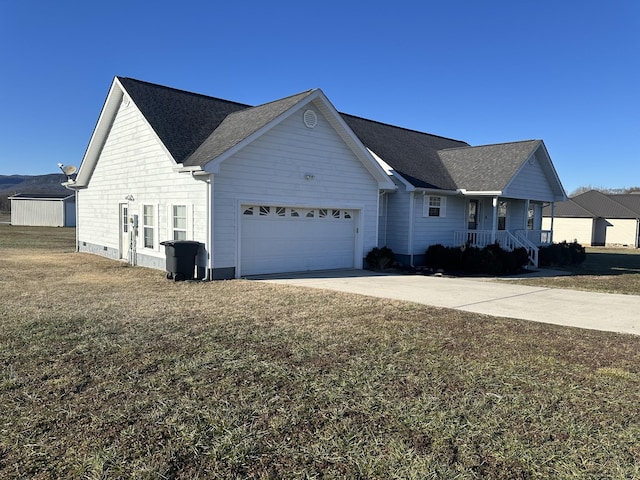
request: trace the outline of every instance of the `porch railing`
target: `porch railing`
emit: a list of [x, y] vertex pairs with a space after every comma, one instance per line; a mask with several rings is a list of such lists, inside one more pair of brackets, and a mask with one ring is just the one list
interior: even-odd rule
[[516, 230], [516, 237], [524, 237], [533, 244], [537, 246], [543, 246], [551, 244], [551, 230]]
[[510, 232], [505, 230], [496, 231], [486, 230], [467, 230], [463, 231], [454, 231], [454, 241], [455, 245], [470, 245], [475, 247], [482, 248], [497, 242], [503, 249], [510, 251], [521, 247], [526, 249], [528, 255], [530, 264], [537, 268], [538, 264], [538, 247], [534, 242], [530, 241], [526, 235], [514, 235]]

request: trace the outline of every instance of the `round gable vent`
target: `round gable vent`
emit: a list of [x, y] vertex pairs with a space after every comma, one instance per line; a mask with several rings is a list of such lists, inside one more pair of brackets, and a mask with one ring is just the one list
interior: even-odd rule
[[309, 109], [304, 112], [303, 119], [303, 121], [306, 127], [310, 128], [314, 128], [317, 124], [317, 117], [316, 113], [312, 110]]

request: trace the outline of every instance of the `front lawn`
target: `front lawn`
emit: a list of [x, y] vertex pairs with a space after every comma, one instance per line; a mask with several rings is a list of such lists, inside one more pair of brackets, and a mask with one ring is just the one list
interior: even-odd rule
[[640, 478], [640, 417], [637, 404], [640, 381], [640, 337], [488, 317], [470, 313], [319, 290], [236, 280], [205, 283], [167, 281], [163, 273], [72, 251], [74, 239], [67, 229], [18, 229], [0, 226], [0, 478], [156, 478], [360, 478], [364, 479], [427, 478]]
[[580, 265], [565, 268], [572, 275], [543, 278], [535, 278], [520, 280], [516, 282], [527, 285], [555, 288], [566, 288], [607, 293], [616, 293], [636, 295], [640, 295], [640, 250], [632, 249], [587, 248], [586, 260]]

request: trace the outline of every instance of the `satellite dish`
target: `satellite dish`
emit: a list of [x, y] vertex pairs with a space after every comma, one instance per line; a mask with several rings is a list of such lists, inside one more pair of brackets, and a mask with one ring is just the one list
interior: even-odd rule
[[71, 176], [72, 175], [77, 172], [77, 168], [76, 167], [72, 165], [68, 165], [64, 166], [63, 164], [59, 163], [58, 166], [67, 177]]

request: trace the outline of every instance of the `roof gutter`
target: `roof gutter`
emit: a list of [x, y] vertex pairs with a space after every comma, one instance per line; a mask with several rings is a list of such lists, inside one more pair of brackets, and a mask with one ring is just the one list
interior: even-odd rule
[[458, 191], [461, 195], [466, 196], [487, 196], [489, 197], [500, 196], [504, 195], [502, 191], [469, 191], [465, 189], [458, 189]]
[[425, 194], [448, 195], [459, 195], [459, 190], [449, 190], [434, 188], [415, 187], [414, 191], [419, 192]]
[[198, 176], [208, 176], [212, 173], [206, 171], [200, 166], [185, 166], [182, 164], [177, 164], [173, 169], [174, 172], [181, 173], [188, 173], [195, 177]]

